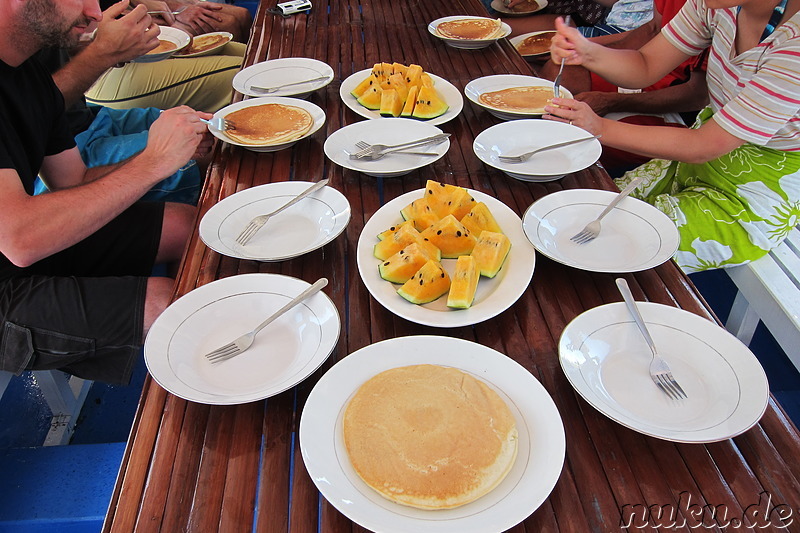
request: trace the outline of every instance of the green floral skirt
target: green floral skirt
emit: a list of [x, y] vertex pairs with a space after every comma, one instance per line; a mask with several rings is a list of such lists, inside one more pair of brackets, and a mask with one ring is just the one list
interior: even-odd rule
[[[780, 243], [800, 220], [800, 152], [780, 151], [746, 143], [732, 152], [704, 164], [692, 164], [663, 160], [653, 160], [627, 173], [615, 181], [622, 190], [633, 178], [644, 175], [646, 180], [631, 194], [653, 205], [668, 215], [677, 225], [680, 235], [680, 243], [675, 259], [684, 271], [692, 272], [736, 266], [758, 259]], [[705, 109], [698, 117], [696, 128], [712, 116], [711, 109]]]

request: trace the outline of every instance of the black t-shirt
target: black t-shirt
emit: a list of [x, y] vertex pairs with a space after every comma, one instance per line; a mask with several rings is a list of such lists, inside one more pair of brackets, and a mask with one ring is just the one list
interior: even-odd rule
[[47, 70], [36, 59], [29, 59], [18, 67], [11, 67], [0, 60], [0, 168], [16, 170], [26, 191], [32, 195], [34, 180], [38, 174], [45, 156], [57, 154], [75, 146], [75, 142], [66, 119], [63, 97]]
[[[66, 110], [66, 115], [73, 135], [75, 136], [89, 128], [96, 116], [100, 108], [99, 106], [87, 106], [85, 98], [81, 97], [77, 102]], [[66, 49], [55, 47], [51, 47], [40, 50], [34, 57], [52, 74], [67, 64], [70, 59], [70, 55]]]

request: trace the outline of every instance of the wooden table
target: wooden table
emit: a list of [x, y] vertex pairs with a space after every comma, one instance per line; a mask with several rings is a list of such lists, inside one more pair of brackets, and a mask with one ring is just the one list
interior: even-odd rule
[[[492, 194], [521, 215], [530, 204], [550, 192], [572, 188], [616, 189], [603, 169], [595, 166], [552, 183], [523, 183], [481, 163], [472, 152], [473, 137], [498, 121], [467, 101], [461, 115], [441, 127], [452, 134], [452, 146], [444, 159], [403, 178], [379, 180], [333, 165], [323, 154], [324, 139], [337, 129], [361, 119], [343, 105], [337, 92], [342, 79], [379, 61], [419, 64], [462, 89], [472, 79], [496, 73], [532, 73], [529, 66], [506, 41], [473, 52], [449, 48], [426, 31], [428, 22], [451, 14], [483, 14], [479, 0], [316, 0], [312, 13], [284, 19], [265, 13], [275, 0], [266, 0], [258, 11], [246, 59], [247, 64], [280, 57], [305, 56], [325, 61], [333, 67], [336, 81], [310, 98], [327, 111], [324, 129], [290, 149], [267, 154], [219, 146], [203, 196], [200, 216], [222, 198], [253, 185], [288, 180], [318, 180], [324, 177], [350, 201], [353, 216], [344, 234], [320, 250], [282, 263], [260, 263], [223, 257], [205, 247], [195, 232], [182, 265], [176, 297], [213, 280], [242, 273], [276, 272], [312, 281], [324, 275], [332, 281], [325, 290], [335, 303], [342, 319], [342, 335], [327, 364], [297, 387], [267, 400], [235, 406], [208, 406], [181, 400], [147, 378], [103, 531], [317, 531], [361, 530], [320, 496], [303, 465], [296, 434], [304, 402], [318, 378], [336, 362], [368, 344], [403, 335], [436, 334], [469, 339], [509, 355], [537, 377], [553, 397], [563, 419], [567, 440], [566, 459], [559, 482], [544, 503], [514, 531], [618, 531], [623, 520], [651, 505], [680, 507], [689, 523], [676, 531], [690, 531], [700, 518], [710, 525], [716, 509], [717, 526], [768, 506], [774, 528], [782, 517], [791, 530], [800, 528], [800, 488], [800, 434], [772, 398], [761, 423], [735, 439], [707, 445], [682, 445], [644, 436], [609, 420], [578, 397], [559, 366], [557, 342], [566, 324], [583, 311], [620, 298], [611, 275], [589, 273], [559, 265], [539, 255], [532, 283], [514, 306], [492, 319], [475, 326], [444, 330], [421, 326], [396, 317], [370, 297], [355, 266], [356, 244], [363, 225], [384, 201], [423, 186], [428, 177]], [[626, 276], [637, 298], [678, 307], [717, 320], [691, 283], [671, 261], [657, 268]]]

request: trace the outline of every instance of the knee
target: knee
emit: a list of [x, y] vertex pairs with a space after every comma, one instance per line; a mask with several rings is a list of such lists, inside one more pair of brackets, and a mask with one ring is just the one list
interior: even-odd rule
[[195, 207], [187, 204], [171, 203], [167, 203], [165, 206], [158, 257], [157, 258], [158, 262], [174, 262], [180, 259], [187, 241], [194, 229], [196, 213], [197, 211]]
[[174, 279], [165, 277], [150, 277], [147, 282], [144, 319], [144, 334], [146, 335], [150, 327], [158, 316], [165, 310], [171, 301], [174, 290]]

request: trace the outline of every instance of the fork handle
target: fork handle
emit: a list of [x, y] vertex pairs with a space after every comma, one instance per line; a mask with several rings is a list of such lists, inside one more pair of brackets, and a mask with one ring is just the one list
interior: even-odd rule
[[393, 145], [388, 145], [382, 150], [385, 154], [386, 150], [403, 147], [407, 147], [426, 144], [438, 141], [443, 141], [451, 135], [448, 133], [441, 133], [439, 134], [425, 138], [407, 142]]
[[276, 210], [269, 214], [272, 216], [284, 210], [298, 202], [307, 196], [327, 185], [329, 180], [327, 178], [317, 182], [313, 185]]
[[617, 194], [614, 198], [598, 216], [595, 220], [600, 220], [607, 214], [623, 199], [627, 196], [643, 181], [644, 177], [645, 176], [641, 175], [630, 182], [621, 192]]
[[617, 278], [616, 281], [617, 286], [621, 294], [630, 313], [648, 345], [654, 356], [658, 355], [655, 344], [647, 328], [644, 320], [640, 313], [626, 280], [623, 278]]
[[318, 292], [328, 284], [327, 278], [320, 278], [320, 279], [269, 317], [257, 326], [251, 333], [255, 335], [280, 316], [310, 296]]
[[270, 87], [250, 86], [251, 91], [252, 90], [268, 92], [273, 92], [279, 89], [286, 87], [308, 83], [311, 83], [323, 80], [328, 79], [329, 76], [321, 76], [316, 78], [294, 82], [279, 85]]

